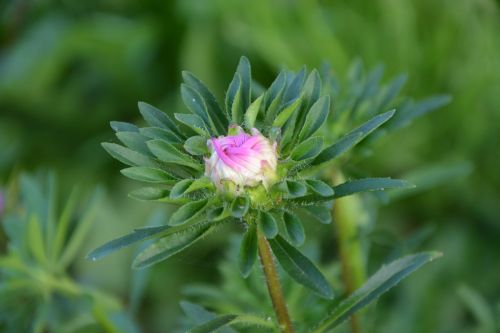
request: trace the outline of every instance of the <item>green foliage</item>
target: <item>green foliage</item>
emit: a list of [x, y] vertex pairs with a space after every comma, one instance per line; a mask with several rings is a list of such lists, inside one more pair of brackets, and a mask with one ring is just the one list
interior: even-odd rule
[[[53, 174], [47, 177], [22, 175], [19, 181], [19, 201], [13, 196], [9, 196], [10, 206], [2, 226], [8, 240], [8, 251], [0, 257], [0, 292], [1, 296], [0, 309], [0, 327], [10, 332], [30, 331], [40, 332], [64, 329], [68, 332], [78, 332], [82, 330], [97, 330], [101, 332], [138, 332], [133, 323], [123, 315], [123, 310], [117, 300], [110, 296], [97, 290], [79, 284], [69, 274], [70, 266], [80, 254], [93, 223], [97, 206], [102, 197], [102, 193], [96, 191], [89, 200], [84, 200], [77, 189], [73, 190], [60, 211], [57, 209], [61, 197]], [[19, 304], [23, 304], [24, 311], [12, 312]], [[85, 205], [78, 204], [81, 199]], [[15, 189], [18, 184], [12, 184]], [[62, 318], [61, 313], [67, 314]]]
[[278, 261], [285, 271], [297, 282], [309, 288], [323, 297], [329, 299], [333, 299], [333, 292], [330, 286], [322, 274], [309, 259], [302, 254], [294, 247], [280, 236], [278, 236], [274, 239], [270, 240], [271, 247]]
[[[138, 199], [162, 201], [180, 205], [167, 222], [171, 226], [188, 225], [189, 229], [168, 229], [164, 232], [137, 231], [104, 245], [89, 255], [94, 260], [133, 242], [154, 237], [155, 243], [138, 255], [134, 263], [135, 268], [144, 267], [165, 259], [189, 246], [206, 235], [218, 221], [228, 222], [234, 219], [243, 219], [250, 225], [241, 250], [240, 267], [244, 276], [248, 275], [255, 258], [254, 230], [253, 223], [257, 223], [259, 228], [268, 239], [273, 239], [281, 232], [271, 210], [277, 208], [283, 211], [284, 235], [293, 246], [300, 246], [306, 239], [301, 219], [295, 215], [296, 207], [307, 203], [306, 211], [312, 212], [315, 206], [321, 208], [325, 201], [333, 199], [335, 191], [328, 184], [310, 177], [303, 179], [295, 176], [310, 163], [317, 164], [331, 160], [340, 154], [332, 152], [340, 143], [323, 149], [323, 137], [314, 136], [324, 125], [330, 110], [330, 96], [321, 96], [321, 81], [318, 71], [307, 72], [304, 66], [298, 73], [282, 71], [270, 87], [256, 99], [252, 99], [252, 80], [250, 62], [242, 57], [226, 93], [225, 107], [219, 106], [214, 96], [204, 84], [189, 72], [182, 75], [186, 83], [181, 86], [182, 100], [191, 113], [174, 115], [185, 127], [179, 126], [166, 114], [151, 105], [140, 102], [139, 109], [144, 119], [153, 131], [120, 122], [111, 122], [117, 137], [125, 146], [105, 142], [103, 146], [114, 158], [133, 167], [122, 170], [122, 174], [134, 180], [157, 184], [156, 188], [144, 188], [130, 194]], [[260, 195], [241, 195], [229, 200], [218, 192], [211, 180], [204, 176], [203, 158], [207, 158], [206, 142], [213, 136], [231, 133], [231, 127], [227, 128], [228, 124], [255, 127], [266, 135], [276, 135], [284, 177], [263, 194], [269, 199], [254, 199]], [[287, 267], [286, 271], [307, 286], [327, 297], [332, 295], [324, 280], [319, 281], [320, 272], [286, 241], [279, 236], [272, 244], [273, 251], [279, 251], [280, 261]], [[356, 139], [345, 144], [340, 141], [344, 151], [353, 146], [394, 115], [392, 111], [376, 117], [347, 135]], [[339, 185], [339, 196], [370, 190], [381, 190], [398, 186], [379, 182], [370, 186], [360, 181], [359, 185], [351, 184]], [[300, 278], [304, 269], [293, 269], [298, 262], [313, 276], [304, 279]]]
[[332, 311], [317, 327], [312, 329], [312, 332], [320, 333], [331, 329], [339, 325], [355, 312], [359, 310], [371, 302], [397, 284], [407, 276], [425, 264], [441, 256], [440, 253], [431, 252], [429, 253], [422, 253], [402, 258], [391, 263], [383, 267], [371, 277], [368, 280], [361, 288], [350, 295], [337, 306]]

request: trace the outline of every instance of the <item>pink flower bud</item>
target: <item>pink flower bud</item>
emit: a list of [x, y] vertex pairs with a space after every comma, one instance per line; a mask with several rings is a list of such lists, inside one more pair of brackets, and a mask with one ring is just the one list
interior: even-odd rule
[[240, 191], [245, 186], [256, 186], [261, 183], [266, 187], [276, 181], [276, 172], [277, 162], [276, 143], [272, 143], [266, 138], [255, 128], [251, 130], [251, 135], [244, 132], [239, 128], [237, 135], [222, 136], [218, 138], [211, 138], [207, 143], [211, 153], [211, 157], [205, 160], [205, 175], [211, 178], [217, 187], [221, 190], [229, 188], [222, 183], [225, 181], [230, 181], [236, 185], [236, 192]]

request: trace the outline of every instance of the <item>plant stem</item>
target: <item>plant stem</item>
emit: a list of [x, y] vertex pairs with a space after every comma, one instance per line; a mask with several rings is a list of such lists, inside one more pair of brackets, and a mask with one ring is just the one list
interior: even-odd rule
[[[347, 293], [350, 294], [362, 285], [366, 279], [365, 264], [365, 260], [359, 236], [359, 227], [365, 218], [362, 204], [358, 196], [353, 195], [345, 198], [337, 199], [334, 204], [332, 212], [332, 216], [337, 235], [342, 271], [342, 277]], [[358, 315], [351, 316], [351, 329], [352, 333], [361, 333], [362, 331]], [[342, 183], [346, 180], [341, 172], [337, 171], [333, 177], [333, 183]]]
[[259, 230], [257, 231], [258, 237], [258, 250], [260, 259], [267, 284], [269, 294], [271, 298], [274, 309], [283, 333], [294, 333], [294, 331], [290, 318], [283, 294], [279, 278], [269, 244], [267, 240]]

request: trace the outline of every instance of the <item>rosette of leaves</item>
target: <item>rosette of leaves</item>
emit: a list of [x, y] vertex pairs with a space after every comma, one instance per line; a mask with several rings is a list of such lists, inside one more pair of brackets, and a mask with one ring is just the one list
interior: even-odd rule
[[82, 247], [95, 219], [97, 204], [102, 196], [97, 190], [90, 198], [83, 197], [76, 188], [67, 198], [61, 210], [57, 209], [61, 196], [56, 185], [55, 177], [22, 175], [18, 182], [13, 182], [6, 194], [6, 211], [2, 221], [2, 227], [7, 240], [7, 251], [0, 256], [0, 331], [11, 332], [119, 332], [137, 332], [136, 327], [124, 313], [119, 301], [107, 294], [80, 284], [71, 277], [69, 270], [74, 261], [81, 255]]
[[[322, 181], [310, 176], [309, 166], [334, 159], [338, 155], [331, 152], [345, 146], [342, 141], [333, 146], [325, 145], [323, 137], [318, 134], [329, 115], [331, 97], [322, 94], [321, 75], [315, 70], [309, 72], [304, 68], [296, 73], [281, 71], [270, 87], [254, 97], [250, 65], [247, 59], [242, 57], [226, 93], [225, 103], [222, 107], [206, 86], [191, 73], [184, 72], [181, 94], [188, 111], [171, 116], [146, 103], [139, 102], [139, 109], [148, 126], [143, 127], [121, 122], [112, 122], [111, 126], [122, 144], [104, 143], [103, 147], [115, 158], [129, 166], [121, 171], [125, 176], [151, 185], [132, 192], [131, 197], [141, 200], [164, 202], [179, 206], [165, 226], [137, 229], [94, 250], [88, 257], [95, 260], [138, 241], [153, 240], [134, 260], [133, 267], [138, 268], [146, 267], [168, 258], [181, 251], [228, 223], [242, 223], [245, 231], [241, 242], [239, 265], [243, 276], [248, 276], [261, 250], [258, 239], [265, 238], [268, 242], [268, 257], [274, 255], [281, 266], [293, 279], [326, 299], [334, 297], [330, 285], [313, 263], [297, 249], [305, 240], [303, 221], [315, 220], [321, 223], [330, 223], [330, 203], [338, 196], [369, 190], [406, 186], [406, 181], [388, 179], [340, 185], [334, 188]], [[237, 195], [229, 195], [218, 190], [210, 178], [205, 176], [204, 158], [208, 157], [207, 141], [213, 138], [230, 134], [235, 125], [248, 131], [255, 128], [268, 139], [277, 143], [278, 164], [276, 181], [266, 188], [262, 184], [247, 188]], [[372, 131], [381, 124], [370, 122], [362, 128], [370, 127]]]

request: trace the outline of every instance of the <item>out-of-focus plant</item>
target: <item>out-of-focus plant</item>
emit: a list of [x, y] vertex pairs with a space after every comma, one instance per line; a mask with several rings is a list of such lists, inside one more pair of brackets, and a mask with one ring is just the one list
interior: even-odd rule
[[[176, 122], [163, 112], [145, 103], [139, 103], [139, 108], [149, 127], [140, 128], [129, 123], [111, 122], [117, 137], [125, 146], [104, 142], [103, 147], [115, 158], [131, 167], [121, 171], [128, 178], [159, 185], [140, 189], [130, 194], [137, 199], [171, 203], [179, 206], [165, 226], [137, 229], [132, 233], [114, 240], [98, 248], [87, 256], [93, 261], [137, 241], [155, 239], [153, 243], [140, 252], [134, 261], [134, 268], [143, 268], [168, 258], [198, 241], [224, 224], [240, 224], [245, 230], [240, 249], [239, 264], [242, 276], [247, 278], [259, 256], [278, 324], [247, 314], [222, 314], [199, 325], [191, 332], [209, 332], [227, 325], [254, 325], [293, 333], [294, 326], [290, 317], [275, 264], [274, 257], [290, 277], [323, 298], [333, 299], [333, 291], [327, 280], [311, 261], [297, 249], [305, 240], [303, 222], [308, 219], [315, 219], [323, 223], [330, 223], [329, 212], [331, 201], [337, 198], [361, 192], [407, 187], [409, 183], [388, 178], [369, 178], [346, 182], [333, 187], [311, 176], [310, 168], [325, 164], [350, 148], [393, 116], [394, 110], [384, 113], [369, 120], [335, 143], [323, 146], [323, 137], [314, 135], [323, 127], [330, 109], [329, 95], [322, 95], [320, 74], [315, 70], [308, 74], [305, 68], [296, 73], [282, 71], [268, 89], [254, 98], [250, 63], [243, 56], [226, 94], [225, 107], [221, 107], [207, 87], [190, 73], [183, 73], [185, 83], [181, 87], [182, 98], [191, 113], [175, 113]], [[437, 253], [422, 253], [397, 260], [377, 272], [362, 286], [341, 302], [314, 327], [313, 332], [323, 332], [336, 326], [425, 263], [437, 257]]]
[[[0, 329], [7, 332], [44, 332], [48, 331], [67, 332], [136, 332], [134, 325], [124, 313], [119, 301], [110, 295], [82, 284], [72, 278], [70, 272], [71, 265], [77, 256], [81, 255], [81, 249], [94, 221], [94, 215], [101, 196], [100, 191], [96, 191], [90, 198], [85, 199], [76, 188], [68, 197], [58, 192], [54, 176], [38, 176], [22, 175], [18, 182], [13, 182], [6, 193], [6, 209], [4, 217], [0, 217], [7, 241], [7, 250], [0, 257]], [[64, 202], [62, 209], [57, 208], [59, 202]]]

